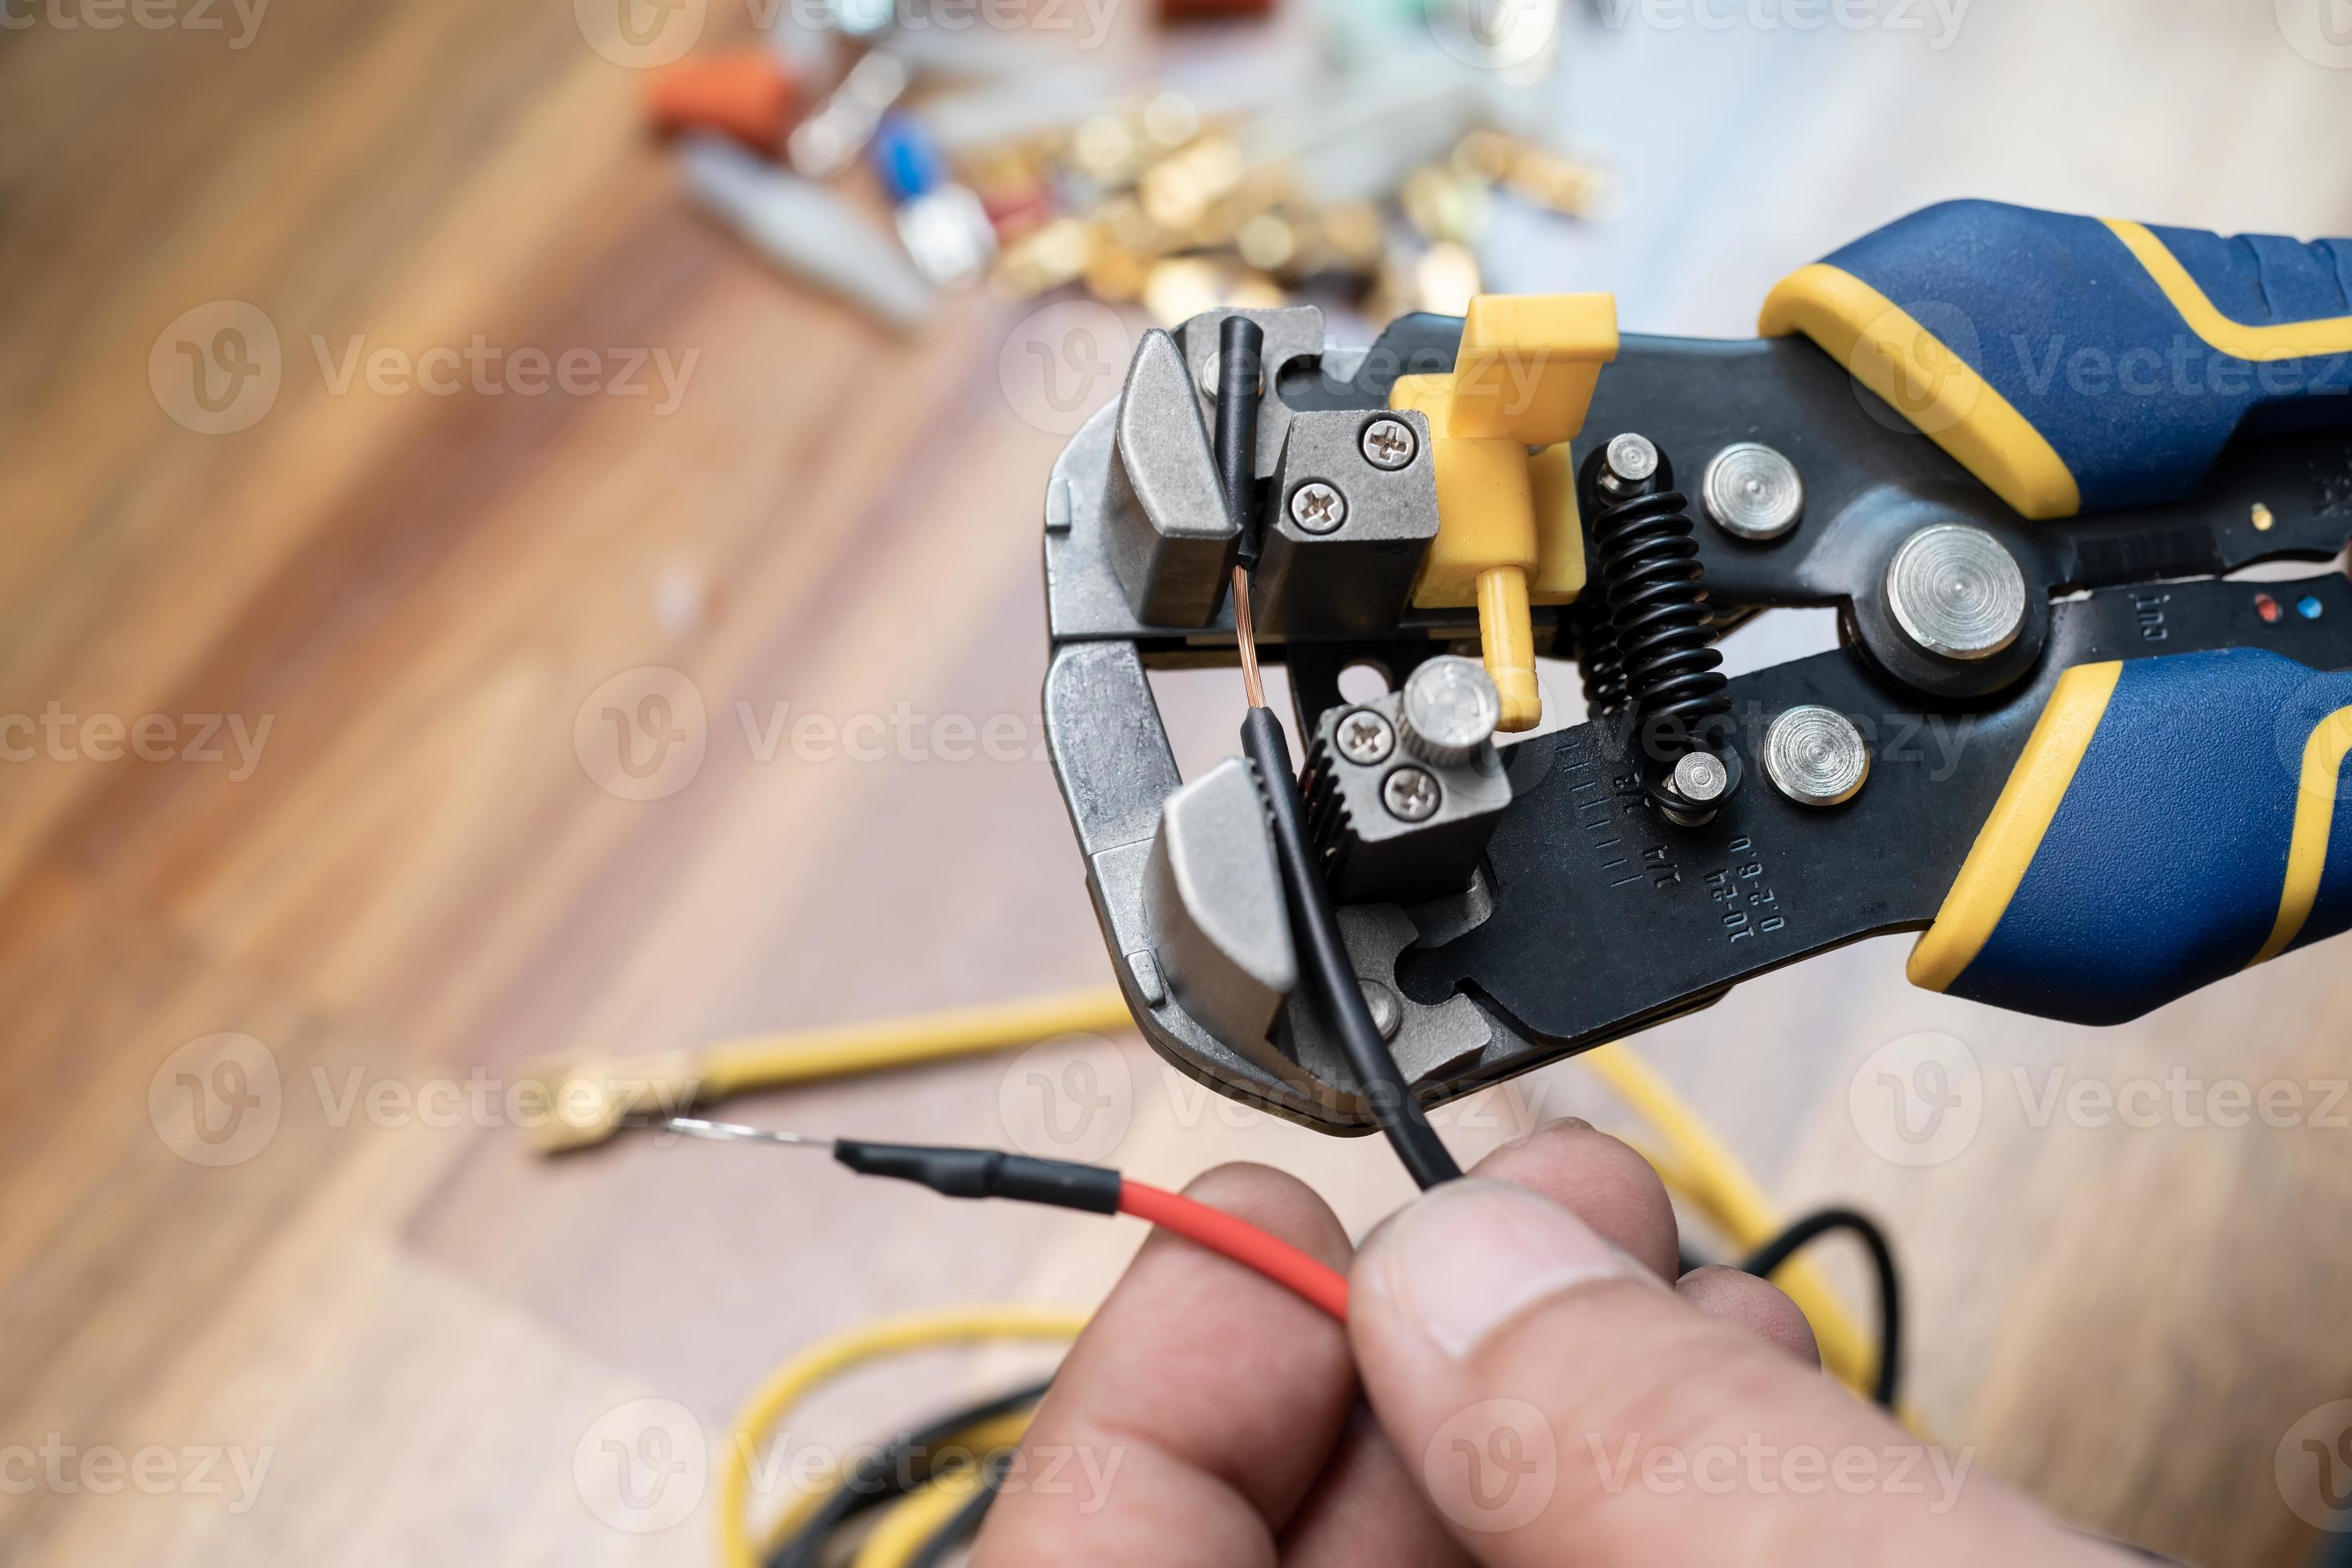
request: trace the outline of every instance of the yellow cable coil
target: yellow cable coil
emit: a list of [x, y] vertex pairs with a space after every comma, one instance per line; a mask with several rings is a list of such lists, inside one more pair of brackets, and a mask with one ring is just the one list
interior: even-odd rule
[[[790, 1410], [824, 1383], [877, 1357], [932, 1347], [1008, 1340], [1064, 1341], [1075, 1339], [1087, 1322], [1087, 1313], [1018, 1306], [977, 1306], [916, 1313], [883, 1320], [838, 1333], [810, 1346], [771, 1375], [740, 1413], [723, 1447], [718, 1503], [720, 1561], [728, 1568], [759, 1568], [761, 1558], [749, 1519], [752, 1457]], [[785, 1532], [802, 1519], [811, 1503], [805, 1500], [786, 1515]]]

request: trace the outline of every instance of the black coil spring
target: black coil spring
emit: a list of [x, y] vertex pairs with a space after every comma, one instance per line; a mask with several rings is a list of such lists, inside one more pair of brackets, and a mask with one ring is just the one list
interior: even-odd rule
[[1584, 654], [1601, 653], [1603, 668], [1584, 667], [1588, 701], [1599, 714], [1633, 709], [1636, 737], [1653, 761], [1669, 763], [1691, 749], [1731, 710], [1705, 587], [1695, 526], [1685, 497], [1670, 489], [1607, 503], [1593, 516], [1594, 572], [1605, 613], [1605, 627], [1587, 627]]

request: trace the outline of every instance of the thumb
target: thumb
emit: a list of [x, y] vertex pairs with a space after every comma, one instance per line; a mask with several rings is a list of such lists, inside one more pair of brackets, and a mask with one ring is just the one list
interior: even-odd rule
[[1932, 1563], [2112, 1559], [1973, 1468], [1971, 1451], [1930, 1447], [1781, 1351], [1684, 1304], [1667, 1285], [1560, 1206], [1518, 1186], [1466, 1179], [1431, 1191], [1370, 1238], [1353, 1264], [1349, 1326], [1369, 1399], [1393, 1443], [1465, 1546], [1493, 1568], [1633, 1567], [1662, 1562], [1896, 1561]]

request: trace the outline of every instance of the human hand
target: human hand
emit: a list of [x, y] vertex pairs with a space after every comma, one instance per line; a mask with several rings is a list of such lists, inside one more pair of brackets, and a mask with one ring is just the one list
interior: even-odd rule
[[[993, 1508], [974, 1557], [981, 1568], [1030, 1568], [1035, 1564], [1488, 1564], [1495, 1568], [1847, 1561], [1969, 1563], [2117, 1560], [1969, 1465], [1969, 1455], [1928, 1447], [1822, 1376], [1810, 1330], [1792, 1302], [1768, 1282], [1723, 1268], [1675, 1278], [1676, 1224], [1658, 1177], [1630, 1147], [1579, 1123], [1562, 1123], [1498, 1152], [1377, 1228], [1351, 1262], [1349, 1321], [1344, 1328], [1278, 1287], [1171, 1236], [1153, 1237], [1070, 1353], [1024, 1446], [1032, 1454], [1086, 1459], [1058, 1468], [1097, 1483], [1010, 1488]], [[1203, 1176], [1189, 1191], [1345, 1269], [1351, 1251], [1336, 1216], [1303, 1184], [1266, 1168], [1231, 1165]]]

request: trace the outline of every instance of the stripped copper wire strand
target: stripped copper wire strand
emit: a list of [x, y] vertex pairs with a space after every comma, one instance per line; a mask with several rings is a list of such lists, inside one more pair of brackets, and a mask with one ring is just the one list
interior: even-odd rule
[[1248, 705], [1253, 708], [1265, 708], [1266, 703], [1255, 645], [1250, 605], [1250, 581], [1246, 568], [1237, 564], [1233, 567], [1233, 600], [1237, 647]]

